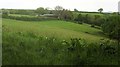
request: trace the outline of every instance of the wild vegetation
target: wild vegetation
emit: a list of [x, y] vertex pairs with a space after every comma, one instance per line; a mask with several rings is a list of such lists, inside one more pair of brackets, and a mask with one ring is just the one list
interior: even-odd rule
[[104, 40], [100, 42], [94, 43], [88, 43], [84, 40], [80, 38], [72, 38], [68, 41], [69, 40], [61, 40], [57, 38], [53, 37], [48, 37], [40, 36], [30, 32], [25, 33], [21, 32], [10, 32], [9, 29], [3, 28], [5, 29], [3, 33], [3, 65], [45, 65], [43, 64], [50, 65], [85, 65], [95, 65], [99, 64], [106, 65], [117, 65], [118, 63], [118, 47], [117, 42], [115, 42], [108, 40]]
[[56, 6], [54, 10], [50, 10], [42, 7], [38, 8], [35, 10], [26, 10], [6, 9], [2, 9], [3, 13], [2, 14], [3, 20], [2, 26], [3, 34], [2, 32], [3, 40], [2, 45], [3, 43], [3, 50], [2, 48], [3, 54], [3, 65], [45, 65], [43, 64], [52, 65], [116, 65], [118, 64], [120, 60], [118, 58], [120, 54], [118, 49], [120, 46], [119, 44], [120, 40], [120, 36], [119, 38], [120, 32], [120, 16], [116, 13], [112, 14], [106, 14], [102, 12], [103, 10], [102, 8], [98, 9], [98, 13], [92, 12], [94, 13], [87, 12], [83, 12], [79, 11], [75, 8], [74, 11], [67, 10], [60, 6]]

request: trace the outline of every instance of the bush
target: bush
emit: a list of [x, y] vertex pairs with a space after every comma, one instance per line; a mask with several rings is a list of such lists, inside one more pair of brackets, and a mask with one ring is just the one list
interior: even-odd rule
[[8, 13], [4, 12], [6, 13], [2, 13], [2, 17], [4, 17], [8, 18]]
[[92, 24], [91, 27], [95, 27], [96, 26]]
[[102, 24], [102, 28], [103, 32], [107, 34], [110, 38], [117, 39], [119, 42], [120, 38], [120, 35], [119, 37], [120, 33], [120, 16], [118, 15], [111, 15], [113, 16], [109, 16], [104, 24]]
[[12, 19], [16, 20], [29, 21], [36, 21], [49, 20], [56, 20], [56, 18], [52, 17], [33, 17], [21, 16], [3, 16], [3, 18]]
[[98, 25], [96, 26], [101, 26], [101, 23], [102, 25], [105, 21], [105, 18], [102, 17], [98, 15], [93, 16], [88, 14], [84, 15], [80, 14], [74, 19], [74, 21], [80, 23], [78, 22], [83, 22], [89, 24]]

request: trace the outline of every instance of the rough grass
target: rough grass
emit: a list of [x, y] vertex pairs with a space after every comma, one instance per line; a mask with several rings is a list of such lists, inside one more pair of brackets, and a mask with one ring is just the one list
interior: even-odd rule
[[14, 32], [3, 32], [3, 50], [2, 48], [3, 56], [3, 60], [2, 58], [3, 65], [117, 65], [118, 63], [117, 47], [117, 43], [116, 42], [106, 41], [95, 43], [87, 44], [85, 40], [80, 39], [76, 38], [72, 38], [70, 41], [64, 40], [60, 40], [56, 38], [52, 37], [53, 38], [39, 36], [29, 32], [28, 33]]
[[50, 37], [55, 37], [61, 39], [65, 39], [74, 38], [72, 37], [77, 38], [81, 38], [87, 40], [89, 42], [94, 42], [92, 41], [96, 42], [100, 40], [101, 39], [105, 39], [107, 38], [103, 35], [101, 30], [100, 29], [92, 28], [90, 25], [86, 24], [77, 24], [69, 22], [56, 20], [50, 21], [36, 21], [38, 22], [34, 21], [20, 21], [8, 19], [3, 19], [3, 25], [4, 27], [9, 29], [9, 31], [14, 32], [31, 32], [36, 34], [37, 35], [45, 36]]
[[[84, 24], [81, 25], [69, 22], [55, 20], [51, 21], [30, 22], [28, 21], [20, 21], [7, 19], [3, 19], [2, 29], [3, 31], [2, 39], [3, 37], [2, 48], [3, 46], [2, 52], [3, 60], [2, 58], [3, 65], [92, 65], [117, 65], [118, 63], [117, 46], [118, 48], [117, 43], [109, 40], [105, 41], [106, 40], [101, 40], [101, 42], [97, 42], [102, 38], [105, 38], [103, 34], [99, 33], [101, 30], [90, 27], [90, 25]], [[86, 43], [89, 42], [91, 43]]]

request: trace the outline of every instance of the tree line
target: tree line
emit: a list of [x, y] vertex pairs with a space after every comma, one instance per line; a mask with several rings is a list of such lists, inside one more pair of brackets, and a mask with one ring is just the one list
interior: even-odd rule
[[[67, 9], [64, 9], [64, 8], [60, 6], [57, 6], [53, 9], [55, 10], [50, 10], [46, 8], [40, 7], [35, 10], [24, 10], [8, 9], [2, 9], [3, 15], [3, 17], [7, 17], [9, 13], [10, 14], [14, 14], [29, 15], [38, 15], [39, 18], [41, 14], [42, 15], [47, 14], [52, 14], [55, 16], [53, 17], [59, 20], [72, 21], [76, 23], [80, 24], [84, 23], [91, 24], [91, 27], [94, 27], [96, 25], [101, 27], [104, 33], [110, 37], [111, 38], [118, 39], [116, 40], [120, 41], [120, 35], [119, 37], [120, 33], [120, 15], [116, 14], [118, 13], [109, 14], [105, 14], [101, 11], [103, 11], [103, 8], [98, 9], [99, 13], [97, 13], [102, 15], [92, 15], [92, 17], [89, 13], [84, 15], [78, 10], [76, 9], [73, 10], [75, 11], [71, 11]], [[80, 13], [75, 15], [77, 16], [75, 16], [74, 12]], [[19, 19], [18, 17], [17, 19]], [[33, 19], [35, 19], [34, 17]], [[25, 20], [25, 17], [24, 18]]]

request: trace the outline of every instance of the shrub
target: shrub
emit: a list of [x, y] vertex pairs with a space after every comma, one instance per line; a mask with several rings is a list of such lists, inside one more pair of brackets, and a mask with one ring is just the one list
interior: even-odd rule
[[117, 39], [119, 42], [120, 40], [120, 35], [119, 37], [120, 33], [120, 16], [118, 15], [111, 15], [113, 16], [109, 16], [104, 24], [102, 24], [102, 28], [103, 32], [107, 34], [110, 38]]
[[95, 27], [96, 26], [92, 24], [91, 27]]
[[52, 17], [33, 17], [21, 16], [3, 16], [3, 18], [13, 19], [16, 20], [29, 21], [36, 21], [49, 20], [56, 20], [56, 18]]

